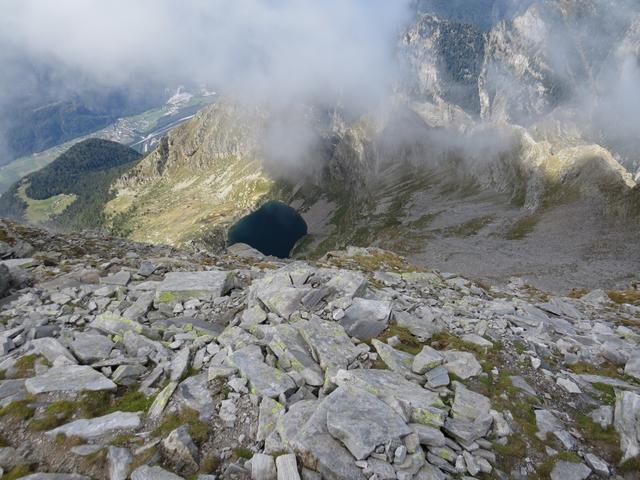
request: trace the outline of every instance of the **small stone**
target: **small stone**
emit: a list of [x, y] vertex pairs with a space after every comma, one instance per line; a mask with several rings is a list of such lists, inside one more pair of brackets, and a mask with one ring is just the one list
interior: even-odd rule
[[395, 450], [394, 455], [394, 464], [399, 465], [403, 464], [407, 456], [407, 450], [406, 446], [402, 445]]
[[158, 466], [152, 466], [144, 465], [134, 470], [131, 474], [131, 480], [184, 480], [183, 478], [168, 471]]
[[608, 477], [610, 472], [608, 464], [603, 460], [599, 457], [591, 453], [585, 454], [585, 459], [588, 465], [592, 468], [594, 472], [604, 477]]

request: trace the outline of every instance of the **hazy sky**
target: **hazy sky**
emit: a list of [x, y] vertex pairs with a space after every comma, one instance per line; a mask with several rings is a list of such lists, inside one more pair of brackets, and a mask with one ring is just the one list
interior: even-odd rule
[[395, 72], [395, 39], [409, 18], [411, 0], [63, 0], [0, 0], [0, 47], [6, 51], [18, 49], [41, 62], [57, 64], [105, 85], [129, 84], [139, 78], [149, 76], [163, 83], [174, 84], [182, 81], [203, 82], [225, 90], [237, 90], [245, 97], [275, 98], [285, 96], [289, 98], [342, 95], [356, 99], [366, 100], [379, 95], [388, 85]]

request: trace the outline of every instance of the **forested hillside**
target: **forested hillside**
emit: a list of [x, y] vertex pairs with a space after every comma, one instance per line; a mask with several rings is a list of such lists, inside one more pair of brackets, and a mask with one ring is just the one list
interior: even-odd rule
[[115, 142], [98, 139], [89, 139], [74, 146], [48, 166], [25, 177], [10, 188], [0, 199], [0, 215], [65, 228], [94, 228], [103, 225], [103, 205], [111, 198], [110, 186], [114, 180], [136, 163], [141, 156], [138, 152]]

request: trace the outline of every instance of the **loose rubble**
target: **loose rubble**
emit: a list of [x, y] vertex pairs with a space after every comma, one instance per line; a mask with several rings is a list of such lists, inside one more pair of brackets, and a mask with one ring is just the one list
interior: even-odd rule
[[0, 311], [2, 355], [0, 359], [0, 468], [12, 478], [141, 480], [184, 479], [414, 479], [484, 478], [517, 479], [638, 478], [640, 459], [639, 306], [612, 302], [604, 292], [586, 292], [568, 297], [553, 297], [514, 280], [502, 287], [486, 288], [458, 276], [413, 268], [396, 255], [376, 249], [349, 248], [312, 262], [266, 258], [246, 246], [218, 256], [134, 243], [90, 233], [62, 235], [2, 222], [7, 274], [20, 268], [19, 282], [7, 279]]

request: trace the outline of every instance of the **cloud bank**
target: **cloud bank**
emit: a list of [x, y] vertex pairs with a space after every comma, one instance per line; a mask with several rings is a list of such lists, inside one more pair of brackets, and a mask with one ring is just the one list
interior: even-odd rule
[[397, 71], [395, 63], [395, 39], [410, 18], [411, 0], [55, 0], [1, 0], [0, 50], [18, 51], [42, 64], [53, 65], [79, 74], [84, 80], [107, 86], [128, 85], [147, 78], [169, 85], [184, 82], [206, 83], [222, 90], [241, 94], [243, 98], [275, 101], [338, 97], [359, 102], [369, 102], [385, 92]]

